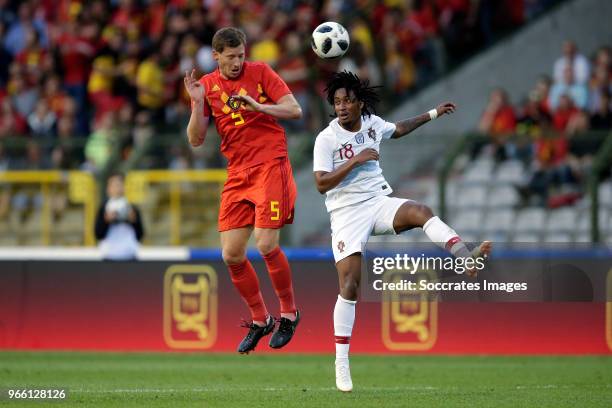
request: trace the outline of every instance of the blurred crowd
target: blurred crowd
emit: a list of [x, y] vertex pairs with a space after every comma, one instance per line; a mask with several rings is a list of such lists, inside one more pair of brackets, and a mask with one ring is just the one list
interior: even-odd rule
[[[525, 205], [532, 204], [553, 207], [571, 204], [582, 196], [585, 178], [589, 170], [594, 156], [612, 127], [612, 48], [603, 45], [593, 56], [588, 57], [582, 54], [574, 42], [566, 41], [562, 47], [562, 54], [551, 68], [550, 74], [541, 76], [524, 101], [517, 106], [512, 105], [503, 89], [494, 89], [478, 125], [479, 131], [489, 137], [491, 153], [499, 162], [508, 159], [522, 160], [528, 172], [528, 176], [523, 183], [517, 186]], [[473, 154], [477, 155], [482, 145], [476, 145]]]
[[[316, 130], [328, 118], [319, 98], [328, 73], [340, 68], [354, 70], [374, 84], [383, 84], [386, 96], [396, 98], [426, 84], [472, 53], [493, 42], [500, 36], [536, 16], [559, 0], [333, 0], [311, 1], [289, 0], [88, 0], [0, 0], [0, 138], [23, 137], [26, 143], [17, 151], [0, 143], [0, 168], [27, 169], [50, 168], [83, 168], [97, 173], [108, 167], [114, 151], [118, 149], [119, 160], [127, 160], [132, 152], [148, 142], [165, 126], [181, 129], [189, 112], [181, 79], [184, 72], [195, 67], [201, 75], [216, 68], [211, 55], [211, 38], [218, 28], [231, 25], [241, 27], [248, 35], [249, 59], [266, 61], [274, 67], [290, 86], [306, 113], [302, 121], [288, 124], [291, 131]], [[327, 20], [339, 21], [350, 30], [352, 43], [349, 53], [340, 61], [327, 62], [317, 59], [310, 50], [310, 33], [320, 23]], [[204, 160], [196, 161], [189, 150], [174, 146], [169, 149], [160, 149], [162, 157], [149, 165], [176, 168], [211, 165]], [[560, 97], [550, 102], [565, 107], [568, 101]]]

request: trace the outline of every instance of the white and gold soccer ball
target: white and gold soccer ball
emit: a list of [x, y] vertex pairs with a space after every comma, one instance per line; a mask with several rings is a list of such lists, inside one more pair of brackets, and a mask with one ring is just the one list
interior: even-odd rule
[[341, 24], [334, 22], [324, 22], [317, 27], [312, 33], [311, 44], [313, 50], [318, 57], [325, 59], [336, 58], [345, 54], [349, 47], [350, 41], [348, 32]]
[[130, 207], [130, 205], [127, 200], [123, 197], [116, 198], [110, 198], [107, 202], [105, 208], [105, 212], [115, 212], [117, 216], [117, 221], [126, 221], [128, 218]]

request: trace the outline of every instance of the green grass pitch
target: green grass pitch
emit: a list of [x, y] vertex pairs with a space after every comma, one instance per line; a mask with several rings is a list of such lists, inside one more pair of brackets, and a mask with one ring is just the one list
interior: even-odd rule
[[[612, 407], [612, 358], [603, 356], [562, 357], [420, 356], [391, 356], [355, 355], [351, 359], [354, 387], [353, 393], [343, 394], [334, 389], [333, 355], [251, 355], [172, 353], [161, 354], [0, 352], [0, 405], [27, 407], [93, 406], [98, 407], [182, 407], [187, 406], [210, 407], [437, 407], [461, 406], [470, 407]], [[14, 387], [34, 389], [60, 387], [68, 391], [67, 399], [61, 402], [7, 401], [7, 389]]]

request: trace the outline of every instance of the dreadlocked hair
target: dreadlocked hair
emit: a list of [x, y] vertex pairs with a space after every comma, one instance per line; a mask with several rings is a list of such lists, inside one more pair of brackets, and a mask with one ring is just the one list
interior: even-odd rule
[[[362, 101], [364, 105], [361, 111], [362, 116], [369, 116], [376, 113], [375, 105], [381, 100], [375, 90], [381, 86], [369, 86], [369, 80], [360, 80], [358, 76], [346, 70], [344, 72], [335, 72], [324, 90], [327, 94], [327, 100], [330, 105], [334, 106], [334, 97], [336, 90], [344, 88], [348, 94], [352, 90], [357, 100]], [[336, 117], [335, 113], [332, 117]]]

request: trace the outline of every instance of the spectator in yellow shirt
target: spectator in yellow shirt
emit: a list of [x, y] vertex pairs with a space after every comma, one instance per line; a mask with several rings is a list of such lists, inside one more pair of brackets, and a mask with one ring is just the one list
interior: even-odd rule
[[141, 108], [152, 112], [153, 116], [159, 119], [163, 113], [164, 97], [163, 99], [164, 85], [164, 78], [163, 71], [159, 63], [159, 55], [156, 50], [152, 50], [149, 56], [139, 65], [136, 76], [136, 83], [138, 91], [137, 100]]

